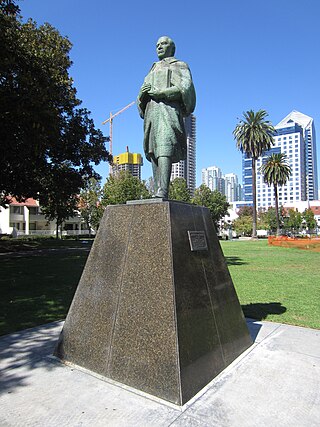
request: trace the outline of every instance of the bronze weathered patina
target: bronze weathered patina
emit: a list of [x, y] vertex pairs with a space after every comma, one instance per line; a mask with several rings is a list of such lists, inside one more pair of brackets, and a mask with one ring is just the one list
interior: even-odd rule
[[164, 36], [158, 39], [156, 48], [159, 61], [154, 63], [145, 79], [138, 96], [138, 107], [140, 115], [144, 120], [144, 150], [146, 157], [152, 164], [156, 193], [156, 197], [167, 198], [171, 172], [172, 164], [186, 158], [187, 144], [183, 118], [189, 115], [194, 111], [196, 100], [195, 91], [190, 70], [187, 64], [175, 58], [175, 44], [169, 37]]

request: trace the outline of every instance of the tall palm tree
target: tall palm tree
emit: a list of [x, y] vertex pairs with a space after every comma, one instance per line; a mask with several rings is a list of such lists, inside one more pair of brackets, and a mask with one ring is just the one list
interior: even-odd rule
[[278, 236], [280, 233], [279, 209], [278, 202], [278, 186], [282, 186], [285, 185], [290, 176], [292, 172], [291, 168], [288, 164], [286, 155], [283, 153], [276, 154], [272, 154], [260, 168], [261, 173], [262, 172], [264, 180], [269, 186], [274, 185], [275, 208], [276, 212], [277, 232]]
[[256, 162], [258, 158], [274, 144], [273, 137], [275, 130], [271, 122], [265, 119], [269, 114], [264, 110], [260, 110], [255, 113], [252, 109], [243, 113], [243, 117], [236, 126], [233, 132], [237, 147], [242, 153], [246, 153], [247, 156], [252, 159], [252, 183], [253, 205], [253, 226], [252, 237], [256, 239], [257, 219], [256, 192]]

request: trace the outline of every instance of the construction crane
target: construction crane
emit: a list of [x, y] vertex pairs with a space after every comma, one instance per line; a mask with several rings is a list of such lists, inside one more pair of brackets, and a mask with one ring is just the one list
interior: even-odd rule
[[112, 143], [113, 123], [113, 119], [120, 114], [130, 107], [134, 104], [135, 104], [135, 101], [134, 101], [129, 104], [116, 113], [114, 114], [113, 115], [111, 111], [110, 113], [110, 117], [101, 123], [103, 124], [103, 125], [109, 122], [110, 126], [110, 132], [109, 139], [110, 143], [110, 147], [109, 151], [111, 155], [112, 153]]

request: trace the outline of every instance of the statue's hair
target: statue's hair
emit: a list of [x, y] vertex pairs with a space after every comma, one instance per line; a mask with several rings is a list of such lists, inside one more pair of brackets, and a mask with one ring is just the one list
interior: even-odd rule
[[158, 39], [163, 38], [169, 39], [168, 40], [172, 48], [172, 55], [174, 56], [176, 48], [174, 41], [168, 36], [162, 36]]

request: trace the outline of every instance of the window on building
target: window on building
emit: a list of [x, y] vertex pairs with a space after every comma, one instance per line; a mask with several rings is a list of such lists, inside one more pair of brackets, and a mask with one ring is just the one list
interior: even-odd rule
[[68, 223], [70, 224], [65, 224], [64, 227], [65, 230], [73, 230], [73, 224]]
[[29, 214], [32, 215], [37, 215], [39, 212], [39, 208], [37, 207], [29, 207]]
[[23, 206], [10, 206], [10, 213], [15, 214], [23, 214]]

